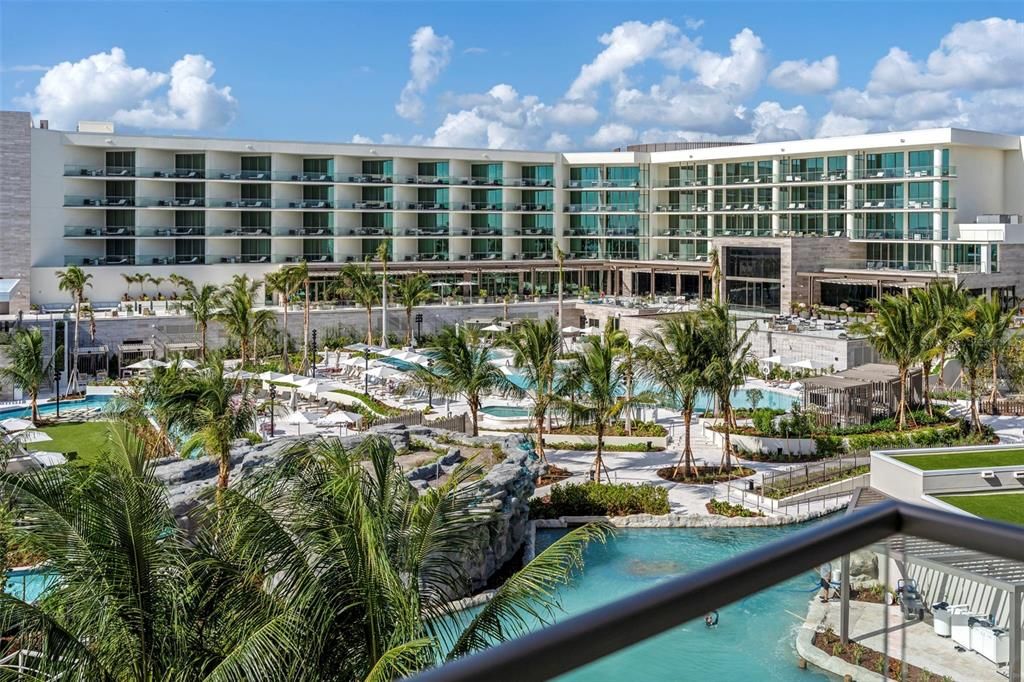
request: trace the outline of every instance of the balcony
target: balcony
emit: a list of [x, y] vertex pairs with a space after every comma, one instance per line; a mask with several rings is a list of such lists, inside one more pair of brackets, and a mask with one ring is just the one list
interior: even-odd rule
[[600, 253], [597, 251], [571, 251], [569, 254], [570, 259], [577, 260], [596, 260], [600, 259]]
[[552, 258], [552, 252], [548, 251], [523, 251], [522, 256], [523, 260], [546, 260]]
[[457, 211], [490, 212], [498, 212], [503, 211], [504, 204], [500, 203], [477, 202], [457, 203], [452, 204], [452, 210]]
[[71, 207], [108, 208], [134, 208], [138, 200], [136, 197], [120, 196], [94, 196], [72, 195], [64, 195], [64, 207]]
[[330, 263], [336, 261], [332, 254], [319, 254], [308, 254], [300, 256], [294, 255], [273, 255], [272, 263], [296, 263], [300, 262], [315, 263]]
[[553, 204], [549, 203], [505, 203], [503, 206], [505, 211], [520, 212], [550, 212], [554, 210]]
[[450, 236], [449, 227], [412, 227], [410, 228], [395, 228], [395, 232], [396, 236], [410, 236], [419, 237], [442, 238], [446, 238]]
[[252, 238], [266, 238], [271, 236], [271, 228], [269, 227], [225, 227], [221, 233], [211, 232], [211, 236], [222, 236]]
[[709, 204], [687, 203], [671, 203], [667, 204], [657, 204], [654, 208], [654, 212], [673, 213], [680, 213], [704, 211], [708, 210]]
[[488, 261], [501, 260], [502, 256], [501, 252], [491, 251], [486, 251], [484, 252], [478, 251], [470, 254], [470, 259], [476, 261]]
[[308, 227], [304, 228], [279, 228], [274, 231], [274, 236], [303, 237], [318, 237], [329, 238], [336, 235], [336, 230], [332, 227]]
[[[865, 259], [836, 259], [827, 261], [823, 264], [823, 270], [900, 272], [907, 273], [936, 273], [935, 264], [931, 261], [903, 261], [888, 259], [879, 260]], [[944, 267], [942, 272], [978, 272], [977, 264], [963, 264], [954, 269], [952, 265], [948, 269]]]
[[544, 188], [550, 188], [554, 187], [554, 179], [511, 178], [503, 178], [503, 185], [507, 187]]
[[207, 233], [207, 228], [200, 226], [194, 226], [190, 227], [153, 227], [137, 228], [138, 235], [141, 237], [157, 237], [176, 238], [199, 237], [205, 237]]
[[64, 237], [84, 237], [107, 238], [130, 237], [136, 235], [136, 228], [133, 226], [64, 226]]
[[711, 184], [707, 178], [684, 179], [681, 178], [677, 179], [670, 179], [659, 183], [654, 187], [657, 189], [688, 189], [706, 187]]
[[105, 256], [92, 257], [88, 256], [64, 256], [64, 266], [78, 265], [83, 266], [127, 266], [134, 265], [136, 260], [135, 255], [129, 256], [113, 256], [109, 257]]
[[414, 202], [395, 202], [395, 208], [399, 210], [424, 211], [446, 211], [450, 210], [450, 202], [416, 201]]
[[551, 228], [522, 228], [522, 236], [533, 237], [550, 237], [554, 234]]
[[406, 255], [404, 258], [405, 261], [449, 261], [449, 252], [432, 252], [430, 253], [421, 253]]
[[394, 204], [390, 201], [372, 200], [358, 200], [356, 201], [341, 201], [335, 202], [335, 207], [342, 210], [374, 211], [383, 210], [392, 210]]
[[600, 212], [609, 213], [613, 212], [626, 213], [637, 213], [644, 210], [637, 204], [625, 203], [620, 204], [568, 204], [564, 206], [564, 211], [571, 213], [595, 213]]
[[627, 180], [621, 179], [616, 180], [602, 179], [595, 180], [570, 180], [565, 184], [565, 188], [571, 190], [620, 189], [639, 189], [641, 185], [640, 181], [631, 179]]
[[737, 175], [731, 176], [727, 175], [723, 184], [730, 185], [765, 184], [773, 182], [774, 176], [770, 173], [766, 174], [754, 175]]
[[393, 176], [389, 175], [362, 173], [336, 173], [334, 177], [335, 181], [339, 183], [380, 185], [381, 184], [393, 184]]
[[903, 209], [918, 210], [949, 209], [956, 209], [956, 198], [938, 199], [928, 198], [900, 199], [862, 199], [854, 201], [854, 209], [859, 210], [899, 210]]
[[470, 229], [470, 235], [474, 237], [498, 237], [502, 235], [502, 229], [499, 227], [479, 227]]
[[679, 252], [665, 252], [663, 253], [658, 253], [655, 258], [657, 260], [662, 260], [683, 262], [702, 263], [707, 262], [708, 256], [703, 254]]

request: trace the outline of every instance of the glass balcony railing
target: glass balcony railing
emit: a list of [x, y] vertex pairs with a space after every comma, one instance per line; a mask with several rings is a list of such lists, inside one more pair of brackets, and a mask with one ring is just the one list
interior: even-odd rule
[[458, 211], [470, 211], [495, 212], [504, 210], [504, 204], [500, 202], [493, 203], [491, 202], [453, 202], [451, 205], [451, 210]]
[[429, 238], [446, 238], [450, 236], [450, 232], [448, 227], [409, 227], [405, 228], [394, 228], [395, 236], [431, 237]]
[[522, 228], [522, 236], [539, 237], [548, 237], [552, 236], [553, 232], [552, 228]]
[[546, 260], [552, 258], [552, 251], [525, 251], [521, 254], [524, 260]]
[[551, 203], [540, 203], [513, 202], [503, 204], [504, 210], [516, 212], [550, 212], [554, 210], [554, 205]]
[[394, 179], [392, 175], [373, 174], [369, 173], [348, 172], [346, 173], [336, 173], [334, 177], [335, 181], [339, 183], [360, 184], [393, 184]]
[[229, 227], [208, 229], [208, 235], [213, 236], [244, 237], [252, 237], [263, 238], [272, 236], [272, 231], [268, 225], [263, 227]]
[[564, 205], [564, 211], [571, 213], [617, 212], [626, 212], [633, 213], [640, 212], [644, 210], [640, 205], [631, 203], [620, 203], [616, 204], [568, 204]]
[[769, 173], [768, 174], [752, 175], [736, 175], [732, 176], [726, 175], [724, 184], [731, 185], [760, 184], [765, 183], [771, 183], [773, 180], [773, 175]]
[[656, 254], [655, 259], [658, 260], [663, 260], [700, 263], [701, 262], [707, 262], [708, 258], [707, 254], [703, 254], [684, 252], [663, 252]]
[[275, 254], [272, 258], [272, 262], [277, 263], [296, 263], [304, 261], [308, 263], [330, 263], [335, 261], [334, 254], [315, 253], [313, 254], [296, 255], [284, 254]]
[[489, 260], [501, 260], [502, 256], [501, 252], [495, 251], [475, 251], [470, 254], [470, 260], [480, 260], [484, 261]]
[[423, 211], [449, 211], [451, 205], [449, 202], [427, 201], [416, 201], [414, 202], [394, 202], [394, 208], [400, 210]]
[[[326, 226], [324, 227], [274, 228], [273, 232], [273, 236], [299, 237], [332, 237], [337, 234], [336, 228]], [[355, 228], [345, 228], [346, 232]]]
[[136, 228], [133, 226], [64, 226], [64, 237], [91, 237], [106, 238], [128, 237], [136, 235]]
[[419, 253], [407, 255], [404, 258], [405, 261], [449, 261], [449, 252], [430, 252], [428, 253]]
[[572, 190], [615, 189], [639, 189], [642, 183], [636, 179], [595, 179], [593, 180], [570, 180], [566, 182], [565, 188]]
[[193, 226], [189, 227], [144, 227], [136, 228], [137, 235], [141, 237], [168, 238], [202, 237], [207, 236], [207, 228], [202, 226]]
[[705, 187], [711, 184], [708, 178], [690, 178], [686, 179], [679, 178], [660, 181], [655, 184], [655, 188], [662, 189], [680, 189]]
[[[897, 259], [869, 259], [838, 259], [825, 261], [823, 269], [830, 270], [887, 271], [912, 272], [935, 272], [935, 264], [931, 261], [905, 261]], [[975, 273], [976, 270], [969, 270]]]
[[596, 250], [586, 250], [584, 251], [571, 251], [569, 255], [570, 258], [576, 260], [598, 260], [600, 257], [600, 252]]
[[530, 188], [535, 187], [550, 188], [554, 186], [554, 179], [518, 178], [503, 178], [503, 185], [507, 187], [525, 187]]
[[95, 196], [73, 195], [64, 195], [64, 207], [90, 207], [113, 208], [131, 208], [135, 206], [137, 201], [137, 197], [119, 196]]

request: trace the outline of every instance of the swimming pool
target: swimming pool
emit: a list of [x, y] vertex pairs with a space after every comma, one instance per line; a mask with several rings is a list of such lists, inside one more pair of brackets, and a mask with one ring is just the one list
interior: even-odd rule
[[[798, 670], [794, 638], [816, 588], [815, 576], [809, 573], [719, 609], [719, 627], [708, 630], [701, 619], [685, 624], [566, 675], [560, 680], [736, 680], [740, 679], [790, 681], [839, 679], [817, 670]], [[803, 526], [744, 529], [620, 529], [607, 545], [593, 544], [586, 549], [584, 571], [569, 585], [558, 588], [557, 595], [565, 612], [557, 615], [561, 620], [633, 594], [667, 579], [705, 567], [807, 527]], [[538, 530], [537, 549], [542, 550], [564, 532], [559, 530]]]
[[526, 418], [530, 416], [530, 410], [524, 407], [516, 406], [494, 405], [487, 405], [480, 408], [480, 411], [493, 417], [509, 419], [512, 418]]
[[48, 572], [42, 569], [27, 568], [23, 569], [14, 569], [8, 572], [6, 585], [4, 591], [9, 594], [30, 603], [36, 601], [41, 594], [53, 583], [56, 577], [54, 573]]
[[[61, 401], [60, 406], [62, 410], [89, 408], [103, 409], [109, 402], [112, 396], [104, 395], [91, 395], [81, 400]], [[15, 417], [27, 418], [31, 416], [31, 407], [13, 407], [0, 409], [0, 419]], [[48, 415], [56, 412], [56, 404], [39, 402], [38, 408], [41, 415]]]

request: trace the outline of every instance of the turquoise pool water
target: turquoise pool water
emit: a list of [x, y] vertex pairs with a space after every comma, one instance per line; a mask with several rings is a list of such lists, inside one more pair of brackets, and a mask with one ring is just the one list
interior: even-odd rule
[[[89, 396], [82, 400], [61, 401], [60, 406], [62, 410], [85, 408], [101, 408], [105, 407], [111, 398], [110, 396], [100, 395]], [[15, 417], [27, 418], [31, 416], [31, 409], [28, 407], [16, 407], [12, 408], [0, 409], [0, 419]], [[40, 403], [38, 407], [40, 414], [45, 415], [56, 413], [56, 405], [53, 403]]]
[[[719, 609], [719, 627], [708, 630], [702, 620], [693, 621], [559, 678], [565, 680], [620, 682], [624, 680], [753, 680], [800, 681], [837, 679], [817, 670], [798, 670], [794, 636], [814, 594], [816, 577], [809, 573]], [[584, 572], [570, 585], [557, 590], [564, 612], [559, 618], [576, 615], [640, 591], [672, 577], [685, 574], [733, 556], [808, 526], [792, 528], [723, 529], [621, 529], [607, 545], [593, 544], [586, 551]], [[565, 531], [541, 530], [537, 536], [538, 552]]]
[[37, 569], [16, 569], [8, 572], [7, 581], [4, 592], [28, 602], [34, 602], [55, 580], [56, 575]]
[[499, 418], [524, 418], [529, 416], [530, 412], [527, 408], [516, 406], [488, 405], [480, 408], [480, 411], [488, 415]]

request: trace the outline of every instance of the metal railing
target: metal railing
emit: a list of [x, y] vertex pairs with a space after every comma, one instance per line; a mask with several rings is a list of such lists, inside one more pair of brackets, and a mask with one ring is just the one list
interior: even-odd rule
[[849, 501], [842, 498], [848, 498], [852, 495], [853, 483], [848, 487], [844, 486], [817, 495], [803, 496], [793, 501], [778, 500], [762, 496], [758, 492], [729, 481], [726, 485], [726, 501], [756, 511], [768, 516], [777, 515], [797, 515], [814, 511], [833, 511], [843, 506]]
[[798, 488], [814, 484], [826, 483], [836, 476], [870, 464], [870, 457], [864, 456], [844, 457], [839, 457], [793, 466], [783, 471], [767, 471], [762, 474], [761, 489], [765, 492], [773, 491], [789, 495], [801, 492]]
[[424, 672], [413, 679], [417, 682], [509, 681], [546, 680], [565, 673], [695, 619], [728, 604], [803, 573], [822, 564], [900, 533], [1024, 562], [1024, 528], [894, 501], [873, 506], [807, 529], [697, 571], [664, 581], [653, 587], [482, 652]]

